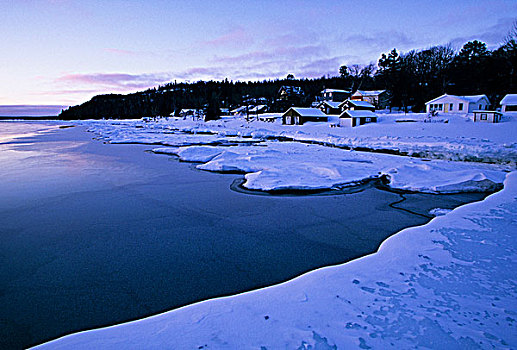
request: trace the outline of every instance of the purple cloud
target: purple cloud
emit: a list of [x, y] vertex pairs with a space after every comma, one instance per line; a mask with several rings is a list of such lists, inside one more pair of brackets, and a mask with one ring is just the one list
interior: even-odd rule
[[129, 50], [120, 49], [114, 48], [104, 48], [103, 51], [120, 55], [133, 55], [137, 54], [137, 52]]
[[142, 89], [152, 87], [169, 81], [171, 77], [167, 74], [137, 74], [115, 73], [95, 73], [91, 74], [67, 74], [55, 80], [59, 83], [64, 83], [68, 85], [84, 85], [115, 89], [117, 91], [126, 91], [134, 89]]
[[231, 30], [227, 33], [216, 38], [212, 40], [205, 41], [201, 44], [214, 47], [237, 47], [245, 45], [247, 46], [253, 44], [253, 39], [250, 35], [244, 28], [240, 27], [236, 27]]
[[385, 32], [381, 32], [369, 34], [358, 34], [342, 36], [341, 41], [348, 46], [358, 47], [372, 51], [378, 52], [379, 56], [382, 51], [393, 49], [395, 47], [404, 49], [416, 45], [416, 41], [405, 34], [397, 31], [387, 31]]
[[278, 61], [287, 60], [298, 60], [303, 61], [303, 60], [323, 55], [327, 53], [328, 49], [321, 45], [308, 45], [298, 47], [292, 46], [282, 47], [275, 49], [259, 50], [236, 56], [230, 56], [216, 57], [213, 62], [228, 64], [237, 64], [245, 62], [254, 62], [274, 59]]

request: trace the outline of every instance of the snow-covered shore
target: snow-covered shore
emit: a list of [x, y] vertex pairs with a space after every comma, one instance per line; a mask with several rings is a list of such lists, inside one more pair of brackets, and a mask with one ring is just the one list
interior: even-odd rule
[[135, 322], [71, 335], [43, 345], [38, 349], [160, 349], [167, 348], [190, 349], [290, 349], [405, 348], [462, 349], [515, 348], [517, 344], [517, 279], [514, 272], [517, 268], [517, 221], [517, 171], [507, 175], [504, 190], [487, 197], [484, 201], [463, 206], [422, 226], [405, 229], [384, 242], [377, 253], [338, 266], [323, 268], [306, 274], [283, 284], [235, 296], [206, 301]]
[[177, 119], [146, 123], [142, 121], [88, 121], [84, 122], [100, 139], [113, 143], [138, 143], [167, 146], [154, 148], [155, 153], [173, 154], [185, 161], [202, 162], [196, 167], [203, 170], [225, 172], [240, 172], [246, 174], [243, 186], [249, 189], [269, 191], [280, 190], [318, 190], [353, 185], [381, 177], [388, 181], [388, 185], [395, 189], [435, 193], [480, 192], [493, 191], [500, 188], [506, 172], [514, 168], [517, 161], [517, 143], [509, 130], [517, 130], [517, 122], [504, 123], [504, 129], [498, 125], [474, 124], [458, 116], [449, 123], [396, 123], [396, 116], [384, 116], [384, 122], [355, 128], [329, 128], [329, 123], [289, 126], [255, 121], [250, 123], [238, 118], [226, 119], [208, 123]]

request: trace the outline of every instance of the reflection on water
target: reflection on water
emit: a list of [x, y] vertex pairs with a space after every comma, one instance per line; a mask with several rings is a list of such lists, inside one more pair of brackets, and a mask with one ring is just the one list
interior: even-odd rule
[[[204, 299], [241, 292], [283, 281], [318, 267], [340, 263], [374, 251], [385, 238], [404, 227], [425, 223], [427, 218], [389, 207], [390, 203], [401, 202], [397, 206], [410, 205], [411, 211], [426, 213], [432, 208], [449, 208], [483, 197], [479, 195], [436, 196], [412, 194], [402, 203], [400, 195], [372, 188], [341, 196], [284, 197], [248, 195], [229, 190], [230, 183], [242, 176], [216, 174], [193, 170], [191, 165], [142, 152], [149, 147], [138, 145], [107, 145], [90, 140], [91, 135], [78, 128], [58, 130], [54, 126], [21, 123], [10, 125], [12, 135], [19, 135], [26, 127], [30, 136], [0, 145], [2, 161], [0, 188], [0, 303], [2, 310], [0, 321], [0, 348], [22, 348], [72, 332], [117, 323], [146, 316]], [[52, 131], [39, 134], [40, 127]]]

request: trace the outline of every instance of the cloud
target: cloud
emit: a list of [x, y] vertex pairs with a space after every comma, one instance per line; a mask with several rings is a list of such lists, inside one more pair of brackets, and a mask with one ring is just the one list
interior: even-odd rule
[[0, 105], [0, 116], [56, 116], [60, 113], [62, 109], [65, 109], [69, 106], [61, 105]]
[[416, 45], [416, 41], [404, 33], [396, 31], [387, 31], [383, 32], [378, 32], [370, 34], [362, 34], [346, 35], [341, 38], [341, 41], [347, 46], [358, 47], [364, 49], [366, 48], [370, 51], [380, 52], [392, 49], [395, 47], [399, 49], [404, 49], [412, 47]]
[[486, 43], [489, 49], [495, 49], [502, 45], [504, 38], [508, 33], [516, 19], [512, 17], [506, 17], [502, 18], [499, 18], [496, 23], [488, 27], [480, 33], [467, 36], [456, 37], [450, 40], [451, 45], [456, 49], [459, 49], [466, 43], [473, 40], [478, 40]]
[[130, 55], [136, 55], [137, 53], [137, 52], [129, 50], [120, 49], [114, 48], [104, 48], [103, 51], [120, 55], [125, 55], [123, 56]]
[[117, 91], [125, 91], [137, 89], [143, 89], [155, 86], [170, 81], [170, 75], [164, 73], [154, 74], [137, 74], [115, 73], [94, 73], [92, 74], [69, 74], [59, 77], [56, 82], [68, 85], [81, 86], [93, 86], [99, 88], [109, 88], [114, 89]]
[[321, 45], [309, 45], [305, 46], [298, 46], [300, 47], [292, 46], [282, 47], [274, 49], [259, 50], [235, 56], [214, 57], [213, 61], [218, 63], [231, 64], [238, 64], [248, 62], [258, 62], [273, 59], [277, 61], [294, 60], [298, 60], [302, 61], [306, 59], [311, 59], [328, 53], [328, 49]]
[[202, 42], [202, 45], [209, 46], [216, 48], [223, 47], [221, 48], [248, 46], [253, 44], [253, 39], [249, 33], [245, 29], [241, 27], [235, 27], [225, 34], [218, 37], [214, 39]]

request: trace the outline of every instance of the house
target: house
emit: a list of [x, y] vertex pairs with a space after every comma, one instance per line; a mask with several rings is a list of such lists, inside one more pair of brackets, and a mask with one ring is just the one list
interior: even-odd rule
[[239, 107], [234, 109], [230, 111], [230, 114], [233, 115], [241, 115], [246, 114], [246, 109], [247, 111], [248, 106], [241, 106]]
[[378, 109], [383, 109], [387, 108], [389, 101], [389, 93], [385, 90], [358, 90], [349, 98], [352, 100], [364, 101], [368, 102], [373, 105]]
[[190, 116], [192, 117], [199, 116], [200, 113], [199, 112], [197, 109], [181, 109], [178, 115], [181, 117], [185, 118]]
[[341, 102], [348, 98], [349, 94], [350, 96], [350, 91], [346, 90], [330, 89], [324, 89], [322, 92], [321, 90], [322, 100], [325, 101]]
[[304, 92], [303, 91], [300, 87], [296, 86], [283, 86], [279, 89], [278, 93], [280, 101], [281, 100], [285, 100], [300, 99], [304, 96]]
[[490, 103], [486, 95], [477, 95], [459, 96], [445, 94], [425, 103], [427, 113], [431, 113], [435, 112], [442, 113], [473, 113], [474, 110], [487, 110], [490, 104]]
[[502, 113], [498, 112], [499, 111], [479, 110], [475, 110], [473, 111], [474, 119], [473, 117], [474, 122], [480, 122], [497, 123], [501, 121], [502, 117]]
[[327, 115], [323, 113], [320, 109], [316, 108], [310, 108], [290, 107], [282, 116], [282, 124], [293, 125], [301, 125], [307, 122], [326, 122], [328, 119]]
[[339, 107], [341, 102], [328, 101], [324, 101], [320, 103], [319, 102], [318, 108], [328, 115], [339, 115], [342, 111], [340, 107]]
[[375, 111], [375, 107], [370, 103], [366, 101], [348, 99], [340, 103], [339, 107], [342, 111], [349, 110], [368, 110], [373, 112]]
[[501, 112], [517, 112], [517, 94], [507, 94], [501, 101], [500, 103], [502, 107], [501, 108]]
[[339, 126], [349, 126], [353, 127], [370, 123], [376, 123], [378, 118], [376, 114], [370, 110], [346, 110], [339, 116], [340, 120]]

